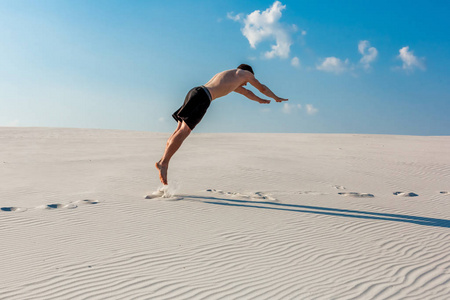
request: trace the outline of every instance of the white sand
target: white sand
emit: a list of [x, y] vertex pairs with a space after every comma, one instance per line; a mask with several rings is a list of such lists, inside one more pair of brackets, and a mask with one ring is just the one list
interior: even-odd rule
[[0, 220], [1, 246], [0, 299], [407, 299], [450, 299], [450, 137], [424, 137], [367, 135], [263, 134], [192, 134], [172, 160], [169, 172], [171, 198], [143, 199], [160, 185], [154, 164], [162, 153], [168, 134], [100, 130], [21, 128], [0, 128]]

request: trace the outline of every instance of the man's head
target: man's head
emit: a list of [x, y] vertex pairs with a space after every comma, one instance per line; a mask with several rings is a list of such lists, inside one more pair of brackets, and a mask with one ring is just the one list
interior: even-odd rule
[[241, 64], [236, 68], [239, 69], [245, 70], [251, 72], [254, 76], [254, 73], [252, 67], [246, 64]]

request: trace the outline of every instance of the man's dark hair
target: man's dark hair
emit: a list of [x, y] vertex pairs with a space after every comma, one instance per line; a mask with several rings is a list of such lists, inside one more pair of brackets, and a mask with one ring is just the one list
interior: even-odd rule
[[252, 67], [246, 64], [241, 64], [236, 68], [239, 69], [245, 70], [251, 72], [254, 76], [254, 73]]

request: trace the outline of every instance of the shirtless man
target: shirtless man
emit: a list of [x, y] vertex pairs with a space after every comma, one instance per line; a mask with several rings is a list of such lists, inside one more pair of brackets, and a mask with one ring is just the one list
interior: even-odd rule
[[252, 100], [262, 104], [268, 104], [271, 100], [266, 100], [259, 97], [251, 91], [242, 87], [249, 83], [260, 91], [264, 95], [273, 99], [277, 102], [287, 101], [288, 99], [281, 98], [277, 96], [266, 86], [262, 84], [255, 78], [253, 70], [249, 65], [241, 64], [235, 69], [223, 71], [217, 74], [203, 86], [197, 87], [189, 91], [183, 105], [171, 116], [178, 122], [178, 126], [167, 142], [165, 151], [162, 157], [155, 165], [159, 172], [160, 179], [163, 184], [167, 186], [167, 173], [170, 159], [180, 147], [183, 142], [195, 127], [201, 120], [206, 112], [212, 100], [222, 97], [233, 91], [243, 95]]

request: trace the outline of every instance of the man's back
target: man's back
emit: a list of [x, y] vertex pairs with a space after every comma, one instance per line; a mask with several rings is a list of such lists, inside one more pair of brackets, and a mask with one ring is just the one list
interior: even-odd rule
[[230, 70], [227, 70], [216, 74], [203, 86], [207, 87], [211, 94], [213, 99], [215, 99], [226, 95], [235, 90], [239, 87], [246, 83], [252, 75], [250, 72], [244, 70], [238, 69], [234, 69]]

